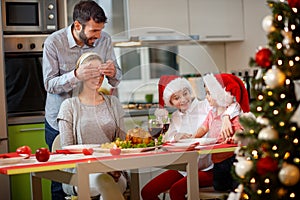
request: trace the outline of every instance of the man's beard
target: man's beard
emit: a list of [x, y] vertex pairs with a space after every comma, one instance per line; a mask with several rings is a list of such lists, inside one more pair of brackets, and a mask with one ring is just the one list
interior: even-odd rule
[[90, 47], [92, 47], [94, 43], [90, 44], [89, 45], [88, 41], [90, 39], [92, 38], [88, 38], [87, 37], [85, 33], [84, 34], [84, 29], [82, 29], [79, 34], [79, 37], [82, 42], [86, 45]]

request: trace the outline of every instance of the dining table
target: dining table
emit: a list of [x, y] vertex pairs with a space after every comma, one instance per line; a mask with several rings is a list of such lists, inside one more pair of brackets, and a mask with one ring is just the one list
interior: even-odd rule
[[[0, 164], [0, 174], [10, 175], [26, 173], [30, 173], [32, 200], [42, 200], [42, 179], [47, 179], [76, 186], [78, 190], [78, 200], [85, 200], [90, 198], [89, 183], [89, 174], [96, 173], [103, 173], [113, 171], [130, 170], [130, 200], [140, 200], [139, 175], [137, 170], [150, 167], [159, 167], [169, 169], [183, 170], [187, 172], [187, 199], [192, 200], [199, 200], [198, 175], [198, 160], [199, 154], [207, 154], [227, 152], [233, 152], [237, 145], [210, 145], [209, 147], [196, 149], [171, 149], [167, 150], [162, 148], [144, 152], [120, 154], [121, 155], [112, 155], [106, 152], [95, 152], [91, 155], [85, 155], [81, 153], [67, 153], [69, 152], [59, 153], [54, 152], [50, 155], [50, 159], [46, 162], [38, 162], [33, 154], [29, 159], [23, 159], [15, 163]], [[76, 168], [77, 172], [75, 173], [71, 173], [63, 170], [67, 168]]]

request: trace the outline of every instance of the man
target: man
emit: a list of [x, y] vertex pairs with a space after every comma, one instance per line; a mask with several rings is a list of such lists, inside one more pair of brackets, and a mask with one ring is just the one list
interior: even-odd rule
[[[73, 15], [73, 24], [67, 27], [57, 31], [50, 35], [45, 41], [43, 55], [43, 76], [45, 88], [47, 92], [47, 96], [45, 110], [45, 134], [46, 142], [51, 150], [53, 141], [58, 134], [57, 116], [61, 103], [67, 98], [71, 97], [75, 92], [80, 81], [94, 77], [99, 77], [101, 74], [106, 76], [109, 83], [113, 86], [117, 86], [122, 76], [121, 68], [117, 65], [110, 36], [105, 32], [102, 31], [105, 25], [107, 18], [103, 10], [96, 2], [88, 0], [79, 2], [74, 8]], [[89, 50], [97, 53], [104, 60], [105, 64], [98, 66], [91, 65], [86, 67], [75, 69], [76, 62], [81, 55]], [[64, 199], [60, 183], [52, 183], [52, 200]]]

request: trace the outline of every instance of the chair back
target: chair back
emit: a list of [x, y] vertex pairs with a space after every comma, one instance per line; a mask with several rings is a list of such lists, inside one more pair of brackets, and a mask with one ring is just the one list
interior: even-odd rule
[[58, 149], [61, 149], [60, 139], [60, 135], [58, 134], [54, 140], [53, 142], [51, 151], [54, 152]]

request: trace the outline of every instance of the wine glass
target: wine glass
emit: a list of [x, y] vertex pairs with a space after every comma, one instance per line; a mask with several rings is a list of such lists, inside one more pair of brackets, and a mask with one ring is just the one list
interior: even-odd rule
[[148, 128], [150, 135], [151, 133], [152, 138], [158, 138], [162, 132], [163, 130], [164, 124], [159, 121], [160, 120], [154, 119], [149, 119], [148, 122]]
[[168, 116], [167, 118], [163, 120], [163, 125], [162, 134], [164, 134], [168, 131], [171, 120]]

